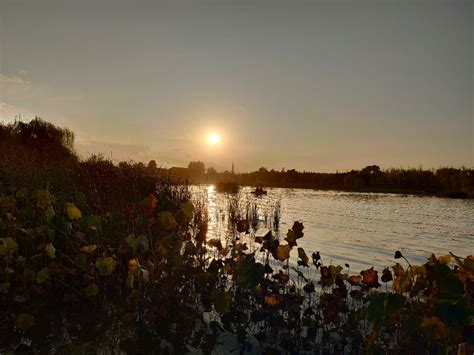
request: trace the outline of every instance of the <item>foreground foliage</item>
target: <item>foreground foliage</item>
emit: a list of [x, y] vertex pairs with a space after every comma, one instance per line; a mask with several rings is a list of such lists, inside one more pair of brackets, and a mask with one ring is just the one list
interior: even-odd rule
[[[160, 199], [153, 194], [138, 202], [127, 220], [117, 220], [111, 213], [97, 214], [80, 199], [64, 202], [46, 190], [20, 190], [0, 194], [0, 257], [1, 327], [0, 350], [23, 351], [36, 349], [41, 352], [52, 348], [73, 350], [122, 349], [128, 352], [184, 352], [196, 347], [208, 353], [225, 333], [235, 335], [241, 351], [253, 349], [283, 351], [328, 351], [373, 352], [382, 350], [415, 351], [457, 349], [458, 344], [473, 343], [472, 319], [474, 258], [450, 255], [431, 258], [421, 266], [395, 264], [392, 269], [384, 269], [380, 279], [373, 267], [353, 276], [339, 265], [322, 265], [319, 253], [313, 253], [311, 258], [296, 243], [303, 235], [303, 225], [296, 221], [284, 241], [277, 240], [270, 231], [264, 237], [253, 237], [255, 247], [251, 253], [242, 241], [250, 228], [247, 220], [235, 223], [235, 233], [226, 240], [206, 240], [206, 223], [195, 224], [193, 204], [183, 200], [171, 210], [160, 210]], [[290, 267], [289, 260], [291, 251], [297, 251], [299, 267]], [[375, 291], [381, 283], [391, 283], [392, 291]]]
[[[207, 353], [231, 344], [225, 351], [280, 353], [329, 353], [470, 352], [473, 344], [474, 258], [451, 255], [433, 256], [423, 265], [410, 265], [400, 252], [395, 253], [397, 264], [380, 272], [372, 268], [353, 274], [349, 266], [323, 265], [319, 252], [308, 253], [297, 242], [305, 236], [302, 222], [295, 222], [282, 241], [269, 232], [262, 236], [256, 236], [250, 220], [234, 211], [226, 238], [208, 240], [206, 206], [190, 203], [191, 196], [187, 186], [150, 176], [142, 166], [123, 163], [117, 166], [96, 156], [82, 162], [70, 151], [72, 135], [38, 122], [32, 125], [8, 130], [10, 143], [18, 141], [22, 148], [17, 159], [6, 153], [0, 163], [0, 352], [29, 353], [181, 353], [196, 351]], [[60, 145], [62, 153], [57, 156], [44, 147], [36, 152], [38, 136], [41, 142], [55, 141], [53, 151]]]

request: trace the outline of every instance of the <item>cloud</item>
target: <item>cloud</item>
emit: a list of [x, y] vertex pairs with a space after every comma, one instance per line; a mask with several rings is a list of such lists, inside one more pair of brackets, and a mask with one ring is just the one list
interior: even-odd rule
[[29, 97], [34, 91], [34, 87], [32, 81], [28, 80], [21, 76], [13, 74], [14, 75], [7, 75], [0, 72], [0, 99], [6, 97], [15, 99]]

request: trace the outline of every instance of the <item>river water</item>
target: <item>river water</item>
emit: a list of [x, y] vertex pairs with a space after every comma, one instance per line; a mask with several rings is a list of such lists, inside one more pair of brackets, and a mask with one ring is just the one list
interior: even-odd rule
[[[394, 263], [394, 252], [399, 249], [412, 264], [424, 263], [431, 254], [442, 255], [452, 252], [461, 256], [474, 254], [474, 200], [458, 200], [434, 197], [373, 193], [357, 193], [303, 189], [269, 188], [267, 196], [255, 197], [249, 192], [253, 189], [246, 187], [242, 188], [237, 198], [216, 192], [214, 185], [193, 187], [194, 197], [205, 202], [209, 218], [209, 238], [224, 238], [227, 232], [227, 220], [228, 210], [231, 199], [237, 200], [242, 216], [256, 204], [259, 221], [255, 235], [264, 235], [268, 230], [273, 207], [278, 200], [282, 209], [279, 229], [275, 232], [282, 240], [296, 219], [304, 223], [304, 237], [298, 240], [298, 246], [303, 247], [308, 255], [315, 251], [319, 251], [325, 264], [349, 264], [353, 273], [372, 266], [379, 270]], [[297, 252], [295, 247], [291, 254], [293, 264], [296, 260]]]

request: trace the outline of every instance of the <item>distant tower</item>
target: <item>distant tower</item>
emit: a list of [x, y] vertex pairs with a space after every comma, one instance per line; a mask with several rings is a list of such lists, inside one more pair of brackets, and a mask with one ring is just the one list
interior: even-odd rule
[[232, 175], [234, 175], [234, 162], [232, 162]]

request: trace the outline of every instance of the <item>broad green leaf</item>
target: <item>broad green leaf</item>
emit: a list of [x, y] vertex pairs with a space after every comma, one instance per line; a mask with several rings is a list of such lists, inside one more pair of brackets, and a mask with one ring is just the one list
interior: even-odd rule
[[132, 233], [126, 237], [126, 240], [128, 244], [132, 249], [134, 253], [138, 250], [140, 243], [135, 237], [136, 236]]
[[85, 293], [87, 297], [91, 297], [96, 296], [99, 292], [99, 286], [95, 283], [94, 282], [90, 284], [85, 288]]
[[33, 192], [33, 196], [36, 200], [36, 206], [46, 211], [52, 204], [54, 200], [54, 196], [47, 190], [37, 190]]
[[171, 230], [171, 229], [175, 228], [176, 224], [177, 224], [175, 219], [172, 213], [168, 211], [166, 211], [159, 214], [159, 220], [162, 226], [167, 230]]
[[264, 275], [265, 269], [263, 264], [255, 262], [254, 254], [249, 254], [240, 260], [237, 266], [238, 276], [239, 276], [238, 280], [239, 284], [245, 287], [250, 288], [254, 288], [260, 281]]
[[100, 258], [96, 261], [95, 265], [98, 270], [100, 275], [105, 276], [111, 275], [115, 270], [116, 266], [116, 261], [111, 257], [103, 257], [105, 258]]
[[18, 328], [24, 331], [26, 331], [34, 325], [34, 318], [32, 315], [25, 313], [20, 313], [17, 317], [15, 323], [17, 327]]
[[36, 278], [37, 283], [41, 284], [45, 282], [50, 279], [50, 272], [49, 268], [45, 267], [38, 272]]
[[81, 218], [82, 216], [81, 211], [76, 207], [74, 203], [66, 203], [66, 210], [68, 217], [72, 220], [77, 220]]
[[86, 267], [86, 255], [84, 254], [77, 254], [74, 261], [75, 265], [80, 269], [84, 270]]
[[10, 237], [5, 237], [7, 238], [0, 238], [0, 255], [6, 255], [10, 252], [13, 252], [18, 251], [18, 245], [14, 239]]
[[49, 206], [47, 210], [45, 212], [45, 217], [47, 224], [50, 224], [52, 221], [55, 215], [55, 212], [53, 206]]
[[54, 259], [55, 257], [56, 249], [52, 243], [48, 243], [45, 247], [44, 249], [49, 258]]
[[189, 220], [191, 220], [193, 217], [194, 206], [193, 205], [191, 202], [185, 202], [187, 203], [182, 203], [180, 207], [185, 217]]

